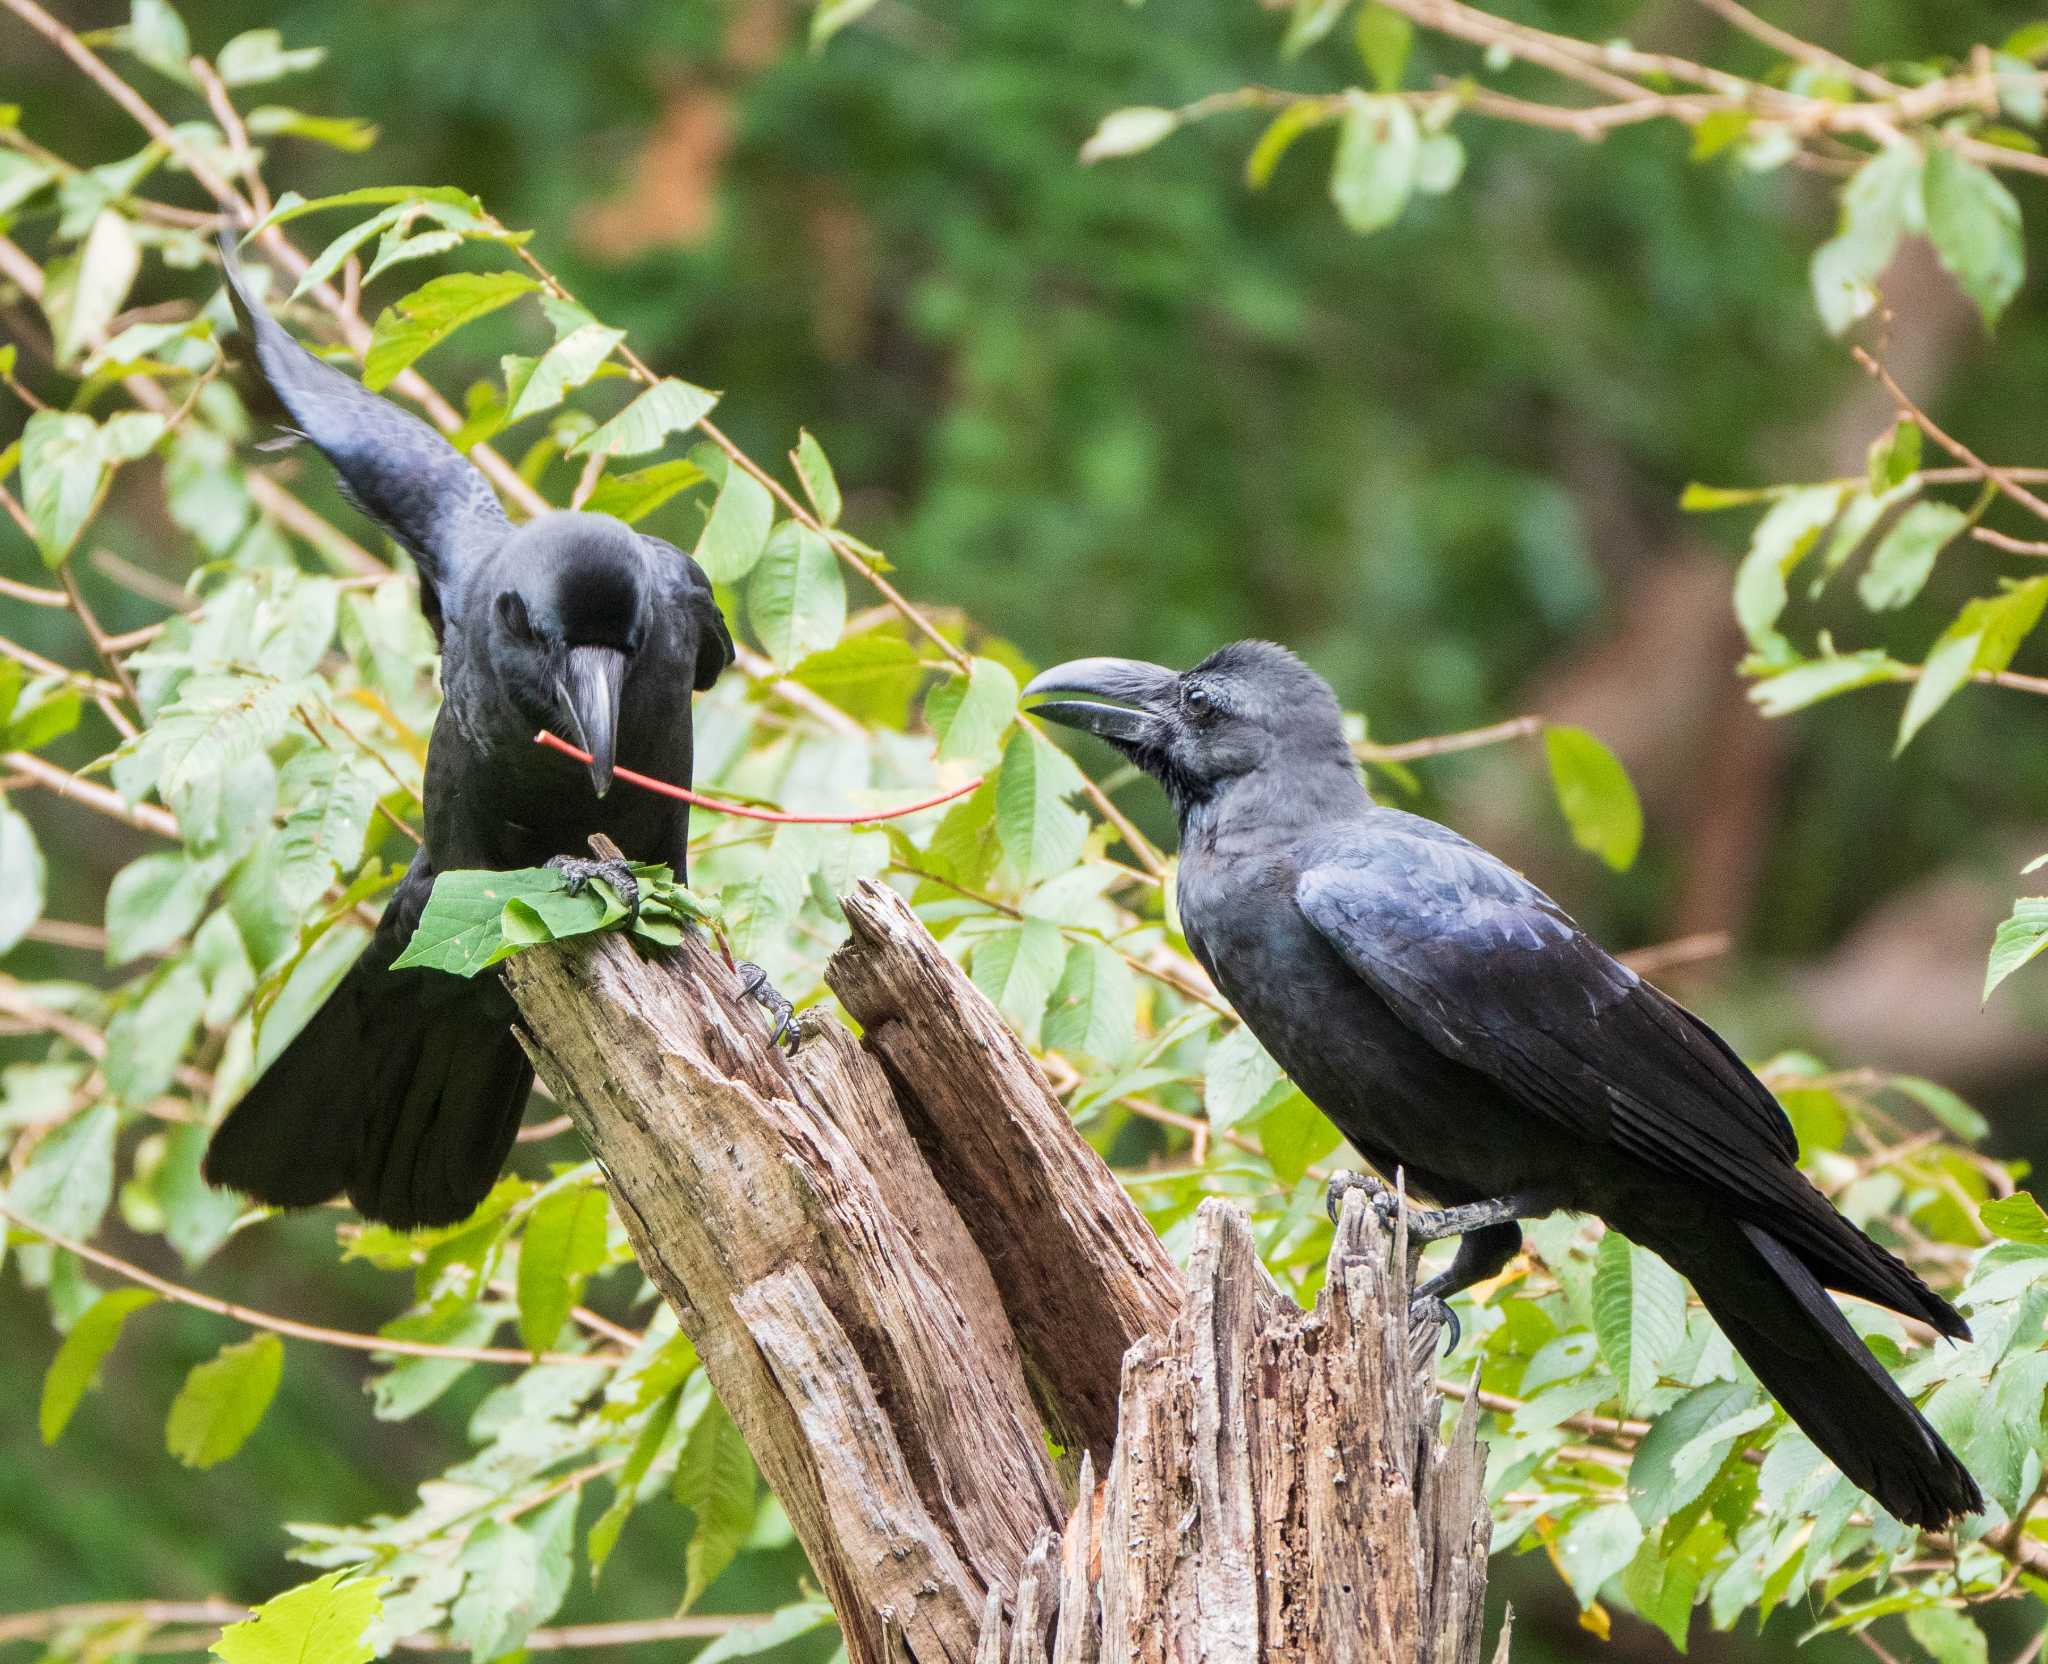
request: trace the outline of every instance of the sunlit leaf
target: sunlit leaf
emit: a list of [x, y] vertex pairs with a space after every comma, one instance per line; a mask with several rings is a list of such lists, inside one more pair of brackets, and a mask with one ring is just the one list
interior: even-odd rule
[[2020, 287], [2024, 276], [2025, 258], [2020, 206], [2009, 190], [1989, 171], [1964, 157], [1953, 147], [1937, 144], [1927, 156], [1924, 186], [1928, 234], [1940, 259], [1980, 311], [1987, 327], [1994, 325]]
[[673, 433], [689, 430], [718, 403], [719, 394], [673, 377], [657, 381], [612, 417], [571, 446], [569, 455], [637, 455], [656, 449]]
[[1582, 728], [1554, 724], [1544, 730], [1545, 747], [1557, 800], [1576, 843], [1617, 870], [1628, 870], [1640, 849], [1644, 818], [1638, 796], [1622, 764], [1602, 741]]
[[1361, 235], [1378, 230], [1398, 220], [1414, 189], [1422, 137], [1414, 113], [1405, 102], [1388, 96], [1361, 96], [1352, 97], [1344, 112], [1330, 179], [1330, 195], [1345, 226]]
[[608, 1209], [605, 1191], [597, 1185], [575, 1185], [547, 1196], [535, 1207], [521, 1236], [517, 1286], [521, 1339], [536, 1354], [553, 1345], [590, 1277], [605, 1262]]
[[470, 323], [537, 289], [536, 281], [522, 273], [502, 272], [453, 272], [433, 279], [389, 307], [377, 318], [364, 359], [363, 385], [373, 391], [382, 390], [421, 356]]
[[1135, 106], [1113, 111], [1104, 117], [1093, 134], [1081, 147], [1079, 158], [1084, 165], [1107, 159], [1132, 155], [1151, 148], [1173, 132], [1181, 122], [1178, 113], [1167, 108]]
[[837, 643], [846, 618], [846, 592], [838, 560], [823, 536], [797, 521], [785, 521], [773, 531], [751, 573], [747, 590], [747, 617], [757, 639], [777, 666], [788, 667]]
[[734, 1559], [754, 1524], [757, 1496], [756, 1467], [739, 1430], [716, 1397], [712, 1397], [684, 1441], [674, 1480], [674, 1496], [692, 1510], [696, 1520], [685, 1555], [686, 1585], [682, 1606], [689, 1609]]
[[277, 1335], [261, 1332], [247, 1341], [224, 1346], [215, 1358], [193, 1368], [171, 1407], [165, 1436], [170, 1453], [188, 1467], [211, 1468], [235, 1454], [258, 1427], [281, 1381], [284, 1353]]
[[117, 1342], [128, 1316], [157, 1300], [155, 1294], [143, 1289], [121, 1288], [102, 1295], [70, 1329], [51, 1364], [44, 1381], [39, 1412], [39, 1428], [45, 1445], [57, 1441], [86, 1392], [96, 1383], [100, 1365]]

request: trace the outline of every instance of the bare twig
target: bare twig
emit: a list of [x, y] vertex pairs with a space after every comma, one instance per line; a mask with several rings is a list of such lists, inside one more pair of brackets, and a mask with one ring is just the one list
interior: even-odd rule
[[32, 753], [19, 751], [6, 753], [3, 760], [10, 770], [63, 797], [134, 827], [175, 841], [180, 836], [176, 820], [168, 811], [149, 803], [128, 804], [118, 792], [70, 773]]

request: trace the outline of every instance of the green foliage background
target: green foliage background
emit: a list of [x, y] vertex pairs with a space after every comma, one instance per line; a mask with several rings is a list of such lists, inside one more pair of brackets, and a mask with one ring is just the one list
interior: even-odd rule
[[[779, 458], [808, 427], [832, 458], [851, 531], [890, 553], [899, 583], [987, 659], [1014, 667], [1103, 650], [1186, 663], [1231, 636], [1269, 634], [1305, 652], [1384, 741], [1474, 727], [1514, 714], [1627, 621], [1632, 586], [1663, 551], [1725, 532], [1732, 558], [1754, 519], [1685, 520], [1684, 485], [1823, 480], [1839, 467], [1827, 421], [1864, 379], [1814, 316], [1807, 261], [1836, 223], [1831, 180], [1688, 162], [1688, 136], [1669, 126], [1620, 133], [1601, 145], [1465, 120], [1466, 179], [1368, 239], [1345, 234], [1326, 199], [1327, 136], [1305, 138], [1262, 193], [1239, 183], [1258, 117], [1204, 122], [1140, 157], [1080, 168], [1075, 151], [1113, 108], [1178, 104], [1251, 81], [1333, 93], [1362, 78], [1346, 30], [1279, 67], [1277, 14], [1204, 0], [1083, 0], [1054, 18], [1027, 0], [880, 7], [815, 55], [793, 6], [469, 3], [243, 6], [196, 0], [181, 10], [200, 51], [259, 26], [328, 55], [277, 95], [311, 114], [362, 116], [382, 133], [368, 154], [273, 139], [268, 177], [307, 196], [408, 179], [473, 191], [657, 370], [728, 392], [717, 416], [750, 455]], [[53, 1448], [28, 1433], [54, 1347], [46, 1296], [0, 1282], [12, 1478], [0, 1497], [0, 1610], [143, 1595], [265, 1597], [301, 1574], [281, 1563], [281, 1521], [351, 1522], [412, 1507], [414, 1489], [465, 1454], [464, 1430], [504, 1373], [472, 1369], [413, 1420], [372, 1420], [354, 1356], [295, 1344], [263, 1425], [224, 1465], [188, 1472], [164, 1455], [164, 1419], [189, 1370], [241, 1335], [183, 1308], [146, 1312]], [[1938, 868], [1975, 865], [2003, 889], [2048, 800], [2030, 700], [1976, 689], [1893, 762], [1899, 696], [1873, 691], [1812, 708], [1775, 732], [1755, 905], [1730, 904], [1738, 951], [1683, 987], [1756, 1057], [1815, 1038], [1786, 987]], [[1534, 748], [1421, 765], [1419, 807], [1486, 814], [1544, 881], [1617, 946], [1682, 929], [1684, 807], [1652, 798], [1643, 859], [1619, 877], [1571, 847]], [[1145, 1088], [1181, 1107], [1266, 1131], [1270, 1156], [1140, 1191], [1168, 1229], [1206, 1185], [1257, 1201], [1281, 1265], [1307, 1276], [1320, 1255], [1301, 1165], [1327, 1153], [1244, 1059], [1219, 1117], [1219, 1061], [1194, 1051]], [[1655, 1380], [1614, 1381], [1615, 1302], [1668, 1321], [1674, 1308], [1617, 1253], [1555, 1232], [1537, 1242], [1556, 1279], [1541, 1299], [1510, 1300], [1487, 1341], [1491, 1385], [1516, 1394], [1552, 1339], [1591, 1335], [1562, 1381], [1643, 1399]], [[249, 1305], [372, 1330], [404, 1307], [405, 1278], [335, 1254], [331, 1220], [273, 1222], [232, 1242], [192, 1281]], [[1945, 334], [1935, 416], [1992, 459], [2037, 462], [2048, 327], [2030, 287], [1998, 326]], [[931, 749], [921, 738], [856, 768], [765, 742], [733, 692], [714, 703], [707, 773], [788, 800], [902, 795]], [[21, 104], [21, 130], [88, 166], [133, 153], [133, 128], [10, 17], [0, 98]], [[2025, 6], [1893, 0], [1809, 23], [1858, 63], [1959, 53], [2033, 19]], [[594, 1593], [579, 1572], [562, 1621], [661, 1613], [680, 1599], [693, 1516], [656, 1486]], [[97, 920], [113, 872], [153, 845], [21, 791], [49, 860], [49, 916]], [[1796, 619], [1915, 662], [1994, 566], [1975, 550], [1944, 561], [1907, 607], [1876, 619], [1837, 592]], [[195, 562], [151, 471], [124, 471], [85, 543], [181, 583]], [[1860, 1200], [1960, 1253], [1976, 1251], [1988, 1167], [1964, 1156]], [[1071, 938], [957, 917], [928, 896], [961, 942], [985, 930], [975, 974], [1026, 1009], [1066, 974]], [[1500, 1566], [1527, 1615], [1518, 1658], [1579, 1657], [1594, 1645], [1540, 1552]], [[750, 1508], [746, 1548], [704, 1596], [707, 1610], [763, 1610], [791, 1597], [802, 1557]], [[550, 339], [530, 304], [476, 324], [426, 365], [452, 397]], [[1560, 31], [1715, 45], [1689, 7], [1612, 2], [1527, 7]], [[2036, 1152], [2034, 1073], [2004, 1057], [1973, 1082], [2001, 1157]], [[823, 919], [741, 850], [693, 873], [749, 919]], [[1857, 1093], [1817, 1085], [1787, 1100], [1823, 1170], [1861, 1113]], [[152, 625], [164, 611], [83, 557], [72, 568], [109, 631]], [[90, 663], [66, 615], [9, 606], [7, 635], [69, 665]], [[1699, 1640], [1697, 1656], [1773, 1657], [1822, 1616], [1823, 1590], [1772, 1622], [1764, 1641]], [[14, 978], [108, 980], [92, 955], [30, 941], [7, 957]], [[1100, 1113], [1090, 1126], [1133, 1169], [1186, 1149], [1156, 1128]], [[477, 242], [381, 280], [366, 316], [438, 271], [508, 264]], [[152, 264], [137, 301], [210, 296], [213, 279]], [[2008, 1272], [1999, 1333], [2024, 1352], [2040, 1319]], [[365, 540], [318, 465], [300, 462], [292, 487]], [[1681, 1315], [1661, 1341], [1672, 1378], [1710, 1367]], [[694, 543], [708, 488], [659, 509], [654, 528]], [[1987, 1617], [2000, 1657], [2040, 1628], [2039, 1606]], [[77, 767], [111, 743], [90, 716], [50, 754]], [[1616, 1607], [1614, 1652], [1666, 1657], [1663, 1642]], [[869, 694], [864, 719], [915, 726], [909, 694]], [[1113, 927], [1085, 893], [1052, 918], [1086, 933]], [[46, 582], [30, 547], [7, 531], [6, 574]], [[1155, 837], [1167, 832], [1161, 805], [1142, 789], [1119, 797]], [[622, 1312], [633, 1277], [611, 1269], [592, 1301]], [[1424, 41], [1412, 79], [1471, 57]], [[191, 96], [136, 71], [152, 97], [197, 115]], [[2024, 974], [2000, 995], [2032, 1019], [2040, 998]], [[71, 386], [23, 359], [22, 376], [61, 402]], [[1891, 1642], [1940, 1652], [1938, 1618]], [[1885, 1087], [1882, 1106], [1921, 1127], [1925, 1109]], [[798, 980], [811, 947], [765, 943]], [[1850, 1641], [1820, 1639], [1803, 1657], [1864, 1656]], [[13, 233], [38, 248], [51, 227], [30, 216]], [[79, 29], [126, 20], [74, 7]], [[835, 861], [879, 859], [876, 835]], [[2048, 669], [2035, 642], [2012, 665]]]

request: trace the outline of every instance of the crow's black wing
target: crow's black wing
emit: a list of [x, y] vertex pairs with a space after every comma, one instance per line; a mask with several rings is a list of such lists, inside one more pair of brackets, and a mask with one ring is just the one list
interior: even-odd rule
[[458, 605], [465, 573], [500, 545], [512, 527], [484, 476], [433, 429], [308, 352], [271, 317], [248, 291], [231, 237], [223, 233], [220, 246], [224, 275], [234, 307], [265, 381], [283, 407], [291, 429], [315, 445], [335, 467], [345, 496], [407, 549], [419, 569], [422, 609], [440, 638], [445, 613]]
[[735, 645], [708, 578], [692, 556], [662, 539], [641, 532], [640, 539], [653, 558], [654, 567], [680, 621], [692, 634], [693, 687], [700, 692], [708, 690], [735, 658]]
[[1500, 1083], [1517, 1099], [1589, 1141], [1613, 1145], [1655, 1168], [1747, 1197], [1806, 1185], [1792, 1166], [1797, 1141], [1775, 1099], [1713, 1031], [1594, 944], [1550, 898], [1493, 856], [1431, 822], [1389, 810], [1375, 810], [1306, 851], [1295, 898], [1304, 915], [1408, 1026], [1442, 1054]]

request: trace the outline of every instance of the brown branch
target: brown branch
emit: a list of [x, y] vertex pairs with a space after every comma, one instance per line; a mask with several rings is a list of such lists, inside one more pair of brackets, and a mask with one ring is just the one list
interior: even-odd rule
[[1545, 719], [1538, 715], [1525, 715], [1480, 728], [1392, 744], [1363, 742], [1353, 747], [1354, 755], [1365, 762], [1398, 763], [1471, 750], [1541, 734], [1546, 726]]
[[1990, 528], [1977, 526], [1971, 528], [1970, 535], [1977, 540], [2006, 552], [2030, 556], [2048, 556], [2048, 541], [2021, 539]]
[[[12, 579], [0, 578], [0, 596], [38, 606], [61, 609], [68, 608], [71, 604], [68, 594], [62, 591], [21, 583]], [[20, 506], [0, 487], [0, 496], [4, 496], [11, 513]]]
[[25, 1218], [0, 1201], [1, 1220], [175, 1302], [229, 1318], [244, 1325], [347, 1350], [519, 1366], [536, 1364], [617, 1365], [624, 1355], [541, 1352], [509, 1348], [465, 1347], [363, 1334], [316, 1325], [267, 1313], [195, 1291], [148, 1271], [105, 1250], [54, 1232]]
[[67, 560], [58, 567], [58, 576], [71, 602], [71, 607], [98, 656], [118, 683], [122, 691], [140, 712], [142, 707], [139, 693], [134, 682], [85, 599], [70, 564]]
[[168, 811], [149, 803], [128, 804], [118, 792], [70, 773], [32, 753], [18, 751], [6, 753], [3, 760], [9, 769], [61, 797], [134, 827], [176, 841], [180, 835], [176, 820]]
[[1881, 101], [1897, 99], [1905, 94], [1906, 89], [1816, 44], [1810, 43], [1762, 19], [1737, 0], [1697, 0], [1698, 4], [1785, 56], [1841, 76], [1870, 96]]
[[2044, 520], [2048, 520], [2048, 502], [2027, 488], [2012, 471], [1987, 463], [1964, 443], [1947, 433], [1911, 398], [1883, 364], [1861, 345], [1851, 348], [1855, 359], [1885, 387], [1901, 414], [1915, 421], [1929, 437], [1955, 457], [1977, 478], [1990, 481]]

